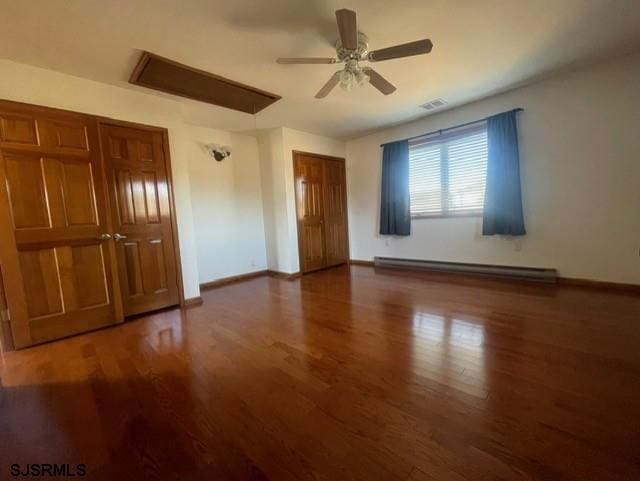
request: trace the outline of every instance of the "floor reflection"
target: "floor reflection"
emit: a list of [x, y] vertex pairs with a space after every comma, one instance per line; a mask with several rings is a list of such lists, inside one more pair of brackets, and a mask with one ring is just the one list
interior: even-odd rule
[[450, 383], [454, 381], [461, 390], [471, 393], [480, 397], [486, 397], [487, 388], [486, 381], [485, 334], [485, 326], [445, 315], [421, 312], [416, 312], [412, 318], [413, 348], [416, 370], [429, 377], [437, 376], [438, 380]]
[[413, 315], [413, 332], [418, 338], [423, 337], [439, 342], [443, 341], [445, 329], [445, 318], [442, 316], [428, 313], [418, 312]]

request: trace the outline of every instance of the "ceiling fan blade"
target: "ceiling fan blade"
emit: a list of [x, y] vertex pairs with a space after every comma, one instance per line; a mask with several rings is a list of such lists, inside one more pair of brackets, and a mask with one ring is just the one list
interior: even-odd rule
[[326, 97], [337, 84], [339, 83], [341, 71], [336, 71], [317, 93], [314, 98], [320, 99]]
[[337, 58], [331, 58], [309, 57], [304, 57], [302, 58], [279, 58], [275, 61], [279, 64], [332, 64], [337, 62]]
[[369, 67], [363, 68], [364, 73], [368, 76], [371, 84], [382, 93], [385, 95], [388, 95], [392, 93], [396, 90], [396, 87], [389, 82], [377, 72]]
[[411, 42], [369, 52], [368, 57], [369, 61], [380, 61], [393, 59], [424, 54], [431, 52], [433, 45], [430, 39], [424, 39], [412, 42]]
[[346, 49], [353, 50], [357, 49], [358, 45], [358, 32], [357, 27], [356, 14], [354, 11], [346, 9], [342, 9], [335, 12], [340, 37], [342, 46]]

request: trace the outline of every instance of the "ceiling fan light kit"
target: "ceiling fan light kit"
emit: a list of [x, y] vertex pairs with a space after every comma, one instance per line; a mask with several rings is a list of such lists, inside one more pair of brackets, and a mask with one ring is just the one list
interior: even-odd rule
[[431, 40], [425, 39], [398, 45], [369, 52], [368, 37], [357, 29], [356, 12], [346, 9], [336, 10], [336, 17], [339, 35], [336, 45], [336, 57], [277, 58], [277, 64], [328, 64], [343, 63], [345, 68], [334, 73], [318, 92], [315, 97], [319, 99], [326, 97], [338, 83], [343, 90], [350, 91], [356, 86], [363, 86], [369, 83], [382, 93], [387, 96], [397, 89], [376, 71], [370, 67], [361, 65], [360, 62], [376, 62], [429, 53], [433, 46]]
[[340, 81], [339, 86], [344, 90], [348, 92], [352, 90], [355, 85], [361, 87], [365, 85], [369, 82], [369, 78], [362, 67], [358, 63], [356, 60], [348, 60], [343, 70], [339, 72]]

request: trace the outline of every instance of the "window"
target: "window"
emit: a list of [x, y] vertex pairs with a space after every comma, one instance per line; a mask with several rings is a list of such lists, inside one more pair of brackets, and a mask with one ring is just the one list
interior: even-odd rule
[[479, 214], [483, 211], [487, 163], [487, 137], [486, 124], [462, 131], [420, 138], [409, 142], [409, 174], [410, 204], [412, 217], [432, 217]]

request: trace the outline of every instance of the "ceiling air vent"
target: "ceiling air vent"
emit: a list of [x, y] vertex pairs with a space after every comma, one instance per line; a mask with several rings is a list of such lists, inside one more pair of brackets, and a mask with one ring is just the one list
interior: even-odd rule
[[439, 99], [436, 99], [421, 105], [421, 107], [428, 111], [431, 111], [442, 107], [446, 105], [447, 103], [446, 101], [441, 98], [437, 98]]

